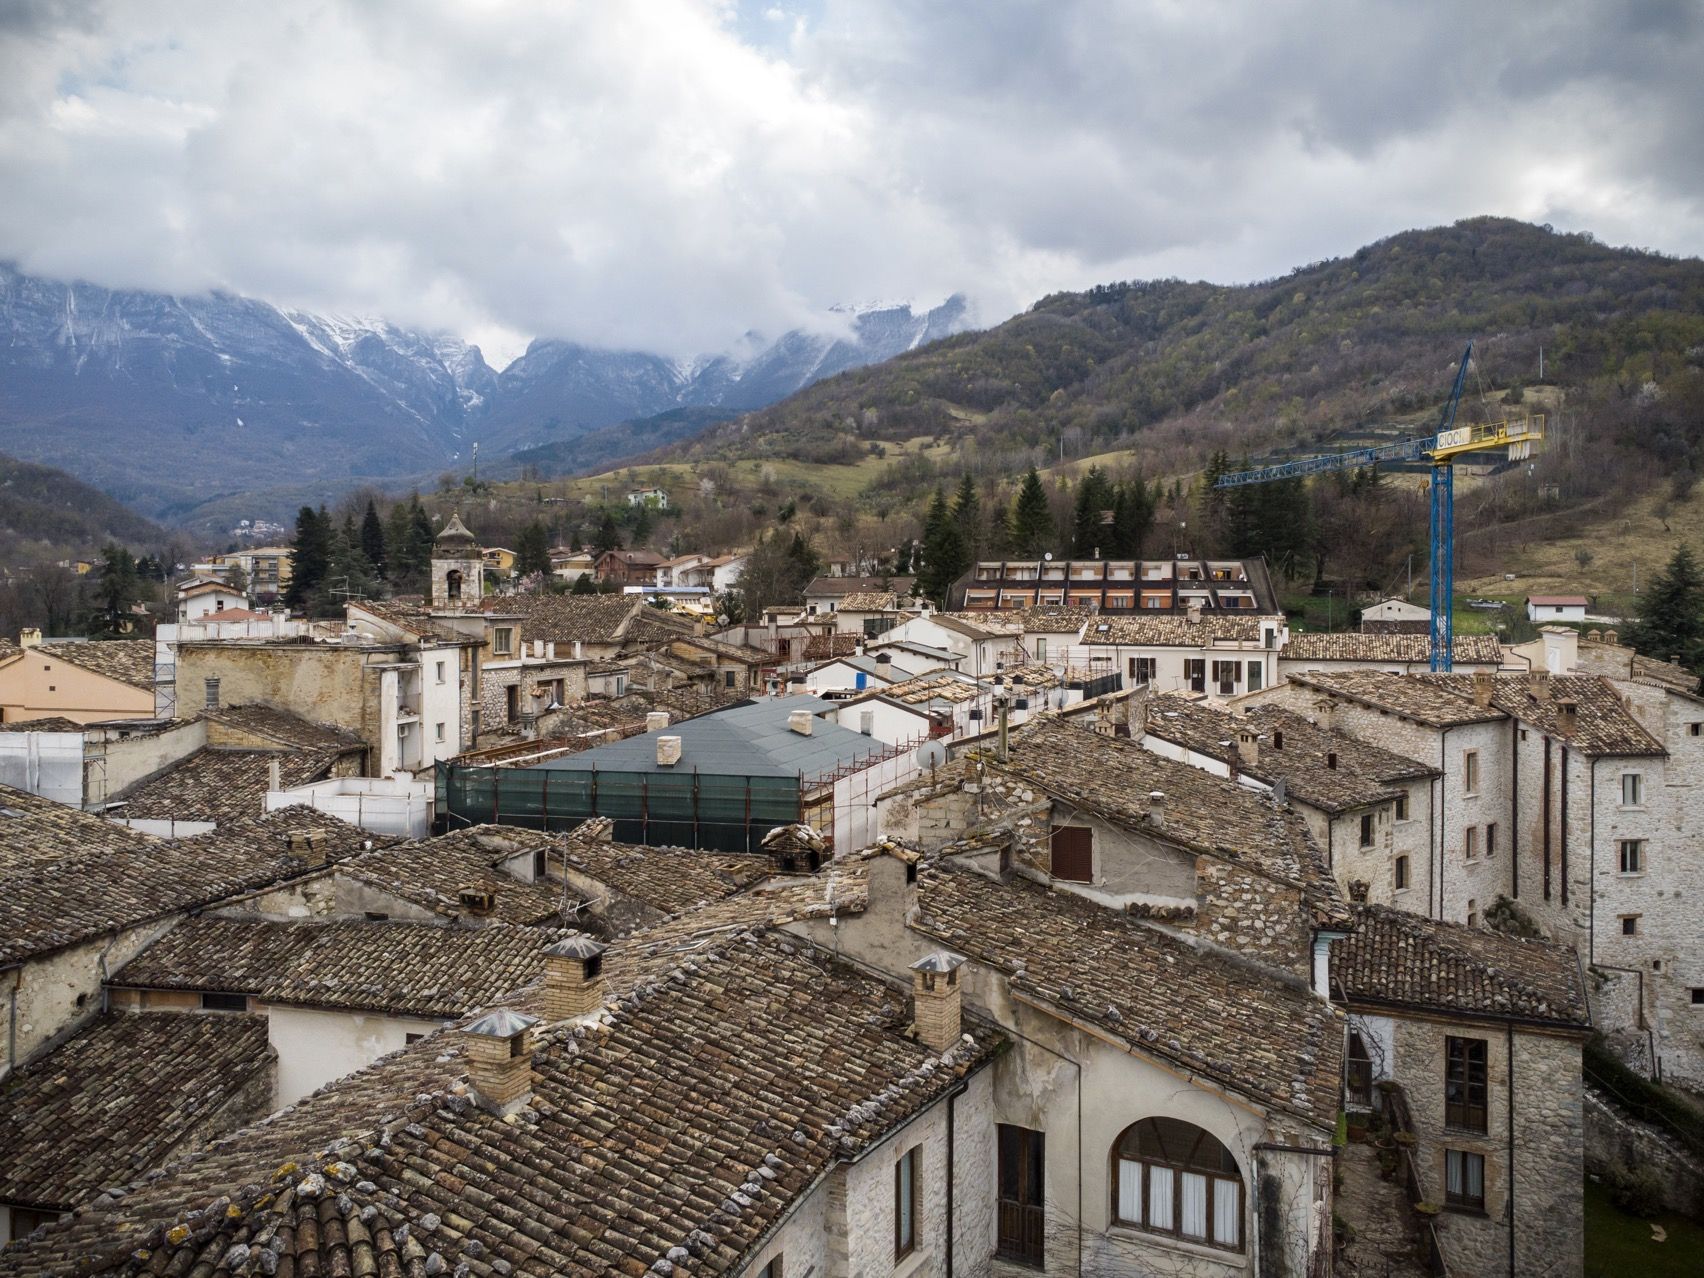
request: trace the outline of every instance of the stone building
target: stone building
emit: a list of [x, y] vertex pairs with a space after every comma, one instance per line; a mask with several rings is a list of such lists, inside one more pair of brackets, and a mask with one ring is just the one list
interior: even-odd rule
[[[1372, 670], [1395, 674], [1421, 674], [1430, 670], [1430, 638], [1427, 629], [1417, 633], [1366, 630], [1357, 632], [1296, 633], [1288, 636], [1278, 655], [1278, 672], [1282, 680], [1301, 674], [1321, 674], [1342, 671]], [[1500, 642], [1491, 635], [1461, 635], [1454, 638], [1452, 654], [1455, 669], [1463, 673], [1494, 672], [1501, 668], [1504, 658]]]
[[1082, 641], [1089, 667], [1106, 666], [1123, 676], [1126, 687], [1144, 683], [1159, 692], [1182, 691], [1227, 698], [1272, 687], [1280, 678], [1279, 651], [1287, 633], [1283, 616], [1210, 614], [1194, 609], [1181, 615], [1101, 617], [1084, 628]]
[[1352, 933], [1334, 946], [1331, 965], [1332, 997], [1349, 1013], [1349, 1105], [1371, 1109], [1381, 1086], [1395, 1089], [1411, 1122], [1413, 1153], [1426, 1201], [1440, 1208], [1436, 1237], [1452, 1272], [1478, 1275], [1579, 1274], [1583, 1267], [1584, 1132], [1581, 1045], [1591, 1030], [1585, 985], [1578, 959], [1569, 948], [1426, 919], [1380, 906], [1360, 906]]

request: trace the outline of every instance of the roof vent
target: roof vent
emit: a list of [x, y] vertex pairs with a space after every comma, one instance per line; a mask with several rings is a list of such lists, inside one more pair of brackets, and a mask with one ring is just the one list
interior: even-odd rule
[[646, 733], [658, 732], [670, 726], [670, 714], [666, 711], [651, 711], [646, 714]]
[[1156, 790], [1150, 792], [1148, 796], [1148, 821], [1155, 829], [1163, 829], [1165, 822], [1165, 793]]
[[659, 767], [671, 767], [679, 763], [682, 756], [682, 738], [677, 735], [664, 735], [656, 738], [656, 762]]
[[878, 665], [888, 665], [892, 663], [892, 655], [886, 652], [876, 654], [875, 661]]
[[475, 1092], [475, 1098], [482, 1107], [501, 1116], [512, 1114], [530, 1102], [532, 1081], [532, 1028], [539, 1018], [505, 1009], [487, 1015], [462, 1029], [469, 1061], [469, 1080]]
[[788, 713], [788, 730], [803, 736], [811, 736], [813, 731], [814, 716], [809, 710], [798, 710]]
[[461, 905], [472, 914], [479, 916], [489, 915], [495, 909], [495, 893], [490, 890], [469, 886], [459, 889], [458, 898]]
[[1249, 768], [1257, 766], [1259, 758], [1259, 734], [1251, 728], [1243, 727], [1238, 730], [1236, 741], [1238, 761], [1242, 767]]

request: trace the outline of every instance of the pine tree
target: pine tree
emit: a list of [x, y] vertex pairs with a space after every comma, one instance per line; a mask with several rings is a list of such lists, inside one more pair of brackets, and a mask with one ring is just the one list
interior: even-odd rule
[[1679, 546], [1665, 569], [1653, 581], [1649, 590], [1640, 599], [1640, 618], [1627, 630], [1626, 641], [1643, 655], [1658, 660], [1674, 660], [1695, 673], [1704, 673], [1704, 577], [1690, 547]]
[[346, 515], [341, 526], [331, 538], [329, 559], [326, 574], [326, 587], [348, 592], [344, 597], [369, 596], [375, 592], [377, 575], [362, 546], [360, 531], [351, 512]]
[[958, 525], [968, 558], [973, 561], [982, 555], [984, 547], [983, 523], [981, 505], [972, 476], [967, 472], [962, 478], [952, 508], [952, 515]]
[[1114, 508], [1115, 499], [1110, 482], [1101, 468], [1097, 465], [1091, 467], [1078, 483], [1074, 508], [1072, 554], [1079, 558], [1089, 558], [1108, 549], [1109, 533], [1104, 521], [1105, 512]]
[[549, 538], [548, 532], [542, 521], [535, 519], [521, 530], [516, 542], [515, 572], [522, 578], [535, 574], [548, 576], [550, 569]]
[[963, 534], [949, 506], [942, 487], [937, 486], [926, 518], [922, 552], [923, 562], [917, 581], [918, 592], [925, 597], [944, 603], [951, 585], [969, 566], [969, 554]]
[[600, 555], [608, 551], [621, 549], [623, 544], [619, 532], [612, 514], [606, 510], [591, 544], [592, 553]]
[[95, 629], [110, 636], [124, 633], [130, 608], [139, 599], [136, 561], [128, 549], [115, 543], [108, 543], [103, 549], [96, 596], [99, 608]]
[[292, 543], [292, 577], [283, 601], [289, 609], [307, 612], [318, 607], [320, 593], [329, 567], [332, 539], [330, 518], [322, 506], [317, 512], [312, 506], [303, 505], [298, 512], [294, 539]]
[[387, 574], [388, 560], [385, 531], [373, 501], [369, 499], [361, 523], [359, 535], [360, 546], [377, 577], [384, 578]]
[[1144, 542], [1153, 523], [1153, 511], [1146, 482], [1139, 478], [1118, 486], [1115, 500], [1111, 555], [1118, 558], [1140, 558]]
[[1032, 465], [1021, 484], [1009, 517], [1007, 541], [1012, 554], [1022, 558], [1036, 558], [1053, 544], [1055, 536], [1053, 519], [1046, 493], [1036, 470]]

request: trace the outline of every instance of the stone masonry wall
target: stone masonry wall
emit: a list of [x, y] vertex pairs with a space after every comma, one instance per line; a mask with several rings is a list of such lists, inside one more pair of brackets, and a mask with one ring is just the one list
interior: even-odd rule
[[1590, 1087], [1584, 1093], [1584, 1155], [1586, 1171], [1599, 1177], [1614, 1167], [1654, 1169], [1662, 1185], [1664, 1207], [1704, 1221], [1704, 1162], [1686, 1151], [1650, 1125], [1630, 1117]]

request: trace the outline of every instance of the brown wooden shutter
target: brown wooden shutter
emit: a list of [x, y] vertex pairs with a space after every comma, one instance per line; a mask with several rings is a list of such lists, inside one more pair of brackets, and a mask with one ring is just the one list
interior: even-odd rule
[[1052, 828], [1050, 840], [1051, 873], [1054, 878], [1067, 881], [1088, 883], [1093, 881], [1092, 862], [1093, 835], [1091, 828], [1062, 826]]

